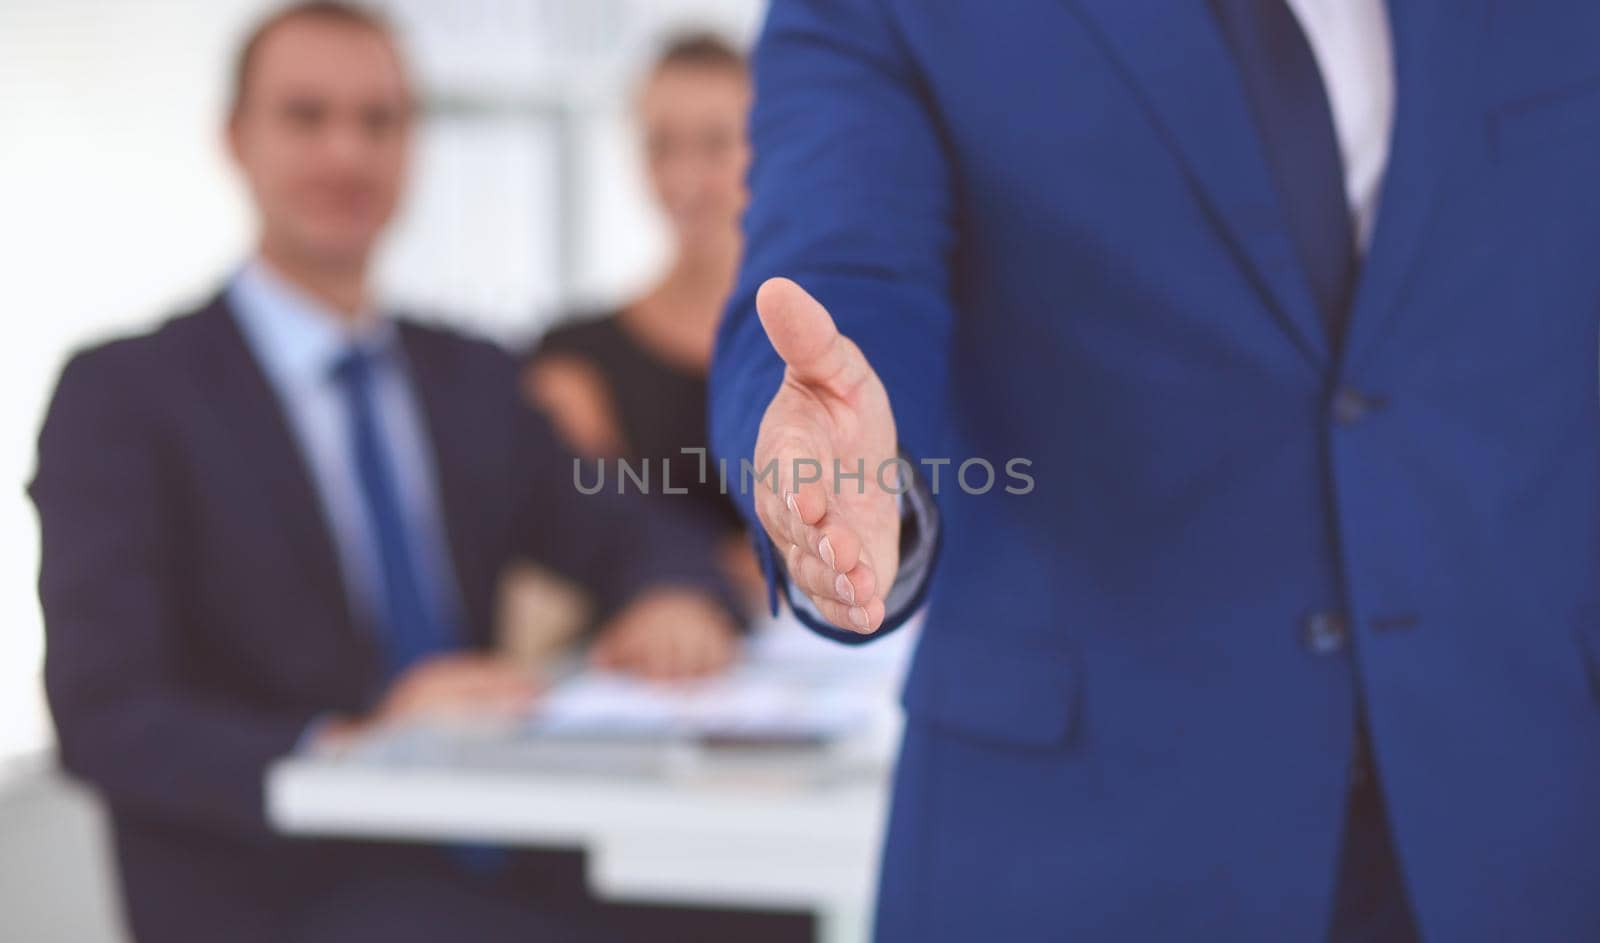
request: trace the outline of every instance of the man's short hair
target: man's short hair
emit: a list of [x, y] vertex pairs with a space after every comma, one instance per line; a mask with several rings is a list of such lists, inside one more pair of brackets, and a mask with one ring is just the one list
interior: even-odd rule
[[253, 26], [238, 49], [232, 66], [229, 106], [229, 114], [236, 114], [245, 100], [252, 67], [262, 45], [273, 31], [291, 21], [308, 20], [368, 29], [384, 38], [399, 55], [393, 26], [386, 17], [374, 8], [343, 0], [298, 0], [268, 14]]
[[676, 35], [663, 46], [656, 57], [652, 71], [657, 72], [671, 67], [682, 66], [709, 68], [725, 68], [743, 73], [747, 69], [746, 58], [736, 47], [716, 33], [705, 30], [697, 30]]

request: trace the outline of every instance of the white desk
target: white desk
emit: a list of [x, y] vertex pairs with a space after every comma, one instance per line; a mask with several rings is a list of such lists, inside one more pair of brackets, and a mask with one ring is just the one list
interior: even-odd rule
[[[268, 813], [279, 828], [297, 834], [581, 847], [587, 851], [590, 887], [598, 897], [630, 901], [814, 911], [819, 917], [822, 939], [835, 943], [866, 940], [886, 809], [890, 759], [899, 724], [890, 709], [883, 723], [830, 754], [753, 760], [751, 752], [733, 748], [710, 751], [683, 744], [650, 746], [649, 774], [603, 775], [530, 760], [527, 755], [497, 763], [492, 739], [467, 739], [454, 756], [434, 750], [388, 757], [297, 757], [280, 762], [268, 775]], [[791, 638], [761, 657], [792, 655]], [[904, 651], [867, 655], [903, 665]], [[883, 674], [886, 706], [899, 674]], [[858, 658], [858, 653], [829, 648], [825, 657]]]

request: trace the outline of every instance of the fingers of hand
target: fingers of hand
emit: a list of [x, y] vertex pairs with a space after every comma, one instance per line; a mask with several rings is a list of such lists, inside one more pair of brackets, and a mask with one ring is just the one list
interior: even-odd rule
[[638, 661], [640, 646], [638, 634], [625, 627], [619, 626], [602, 633], [596, 640], [590, 651], [590, 660], [595, 667], [609, 670], [630, 671]]
[[532, 676], [515, 664], [487, 656], [458, 654], [439, 657], [419, 664], [399, 680], [381, 714], [390, 720], [412, 715], [446, 712], [494, 712], [515, 711], [525, 708], [537, 695], [537, 685]]
[[521, 669], [504, 663], [488, 662], [461, 670], [441, 682], [437, 690], [440, 704], [455, 706], [465, 710], [512, 710], [526, 705], [535, 695], [536, 689], [532, 679]]
[[876, 592], [876, 580], [870, 567], [862, 563], [845, 572], [840, 572], [827, 564], [821, 556], [807, 551], [798, 545], [792, 543], [786, 553], [785, 561], [790, 579], [798, 588], [814, 601], [831, 600], [847, 606], [864, 606], [875, 599]]
[[699, 623], [685, 626], [683, 631], [679, 633], [670, 670], [673, 677], [699, 677], [715, 672], [725, 665], [732, 647], [732, 642], [725, 628], [706, 623]]
[[874, 599], [864, 605], [850, 606], [832, 599], [814, 600], [819, 610], [828, 621], [841, 628], [863, 634], [869, 634], [876, 631], [883, 624], [885, 612], [882, 600]]
[[[828, 495], [821, 482], [796, 483], [790, 475], [784, 474], [777, 490], [761, 487], [756, 496], [757, 513], [775, 547], [783, 548], [790, 544], [798, 544], [820, 555], [825, 553], [838, 554], [832, 540], [826, 547], [819, 544], [822, 533], [813, 533], [814, 527], [822, 522], [828, 511]], [[782, 458], [779, 465], [790, 465], [790, 459]]]
[[882, 601], [878, 598], [880, 587], [870, 560], [865, 558], [863, 544], [856, 530], [846, 524], [842, 510], [836, 507], [828, 510], [814, 526], [808, 526], [799, 513], [789, 509], [776, 541], [784, 550], [788, 573], [797, 587], [821, 607], [822, 602], [835, 602], [844, 606], [845, 618], [830, 620], [840, 627], [852, 630], [875, 629], [882, 621], [881, 613], [875, 620], [869, 613], [882, 610]]
[[723, 669], [733, 657], [733, 643], [726, 626], [719, 623], [693, 621], [687, 622], [639, 623], [607, 635], [597, 642], [591, 656], [597, 667], [637, 674], [654, 679], [663, 680], [702, 676]]

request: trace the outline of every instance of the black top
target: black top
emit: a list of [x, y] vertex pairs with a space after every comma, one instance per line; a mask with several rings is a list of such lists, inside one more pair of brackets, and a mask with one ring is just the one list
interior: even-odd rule
[[[707, 414], [708, 395], [706, 375], [667, 363], [639, 343], [622, 323], [619, 311], [601, 317], [569, 321], [548, 331], [532, 353], [532, 361], [556, 355], [581, 360], [597, 370], [609, 394], [625, 452], [623, 456], [636, 471], [641, 460], [649, 464], [649, 493], [682, 504], [727, 535], [743, 531], [743, 522], [731, 497], [722, 493], [718, 467], [711, 455], [683, 454], [681, 448], [709, 449]], [[663, 494], [662, 461], [668, 462], [670, 487], [686, 489], [687, 494]], [[614, 490], [619, 469], [607, 463], [605, 488]], [[730, 461], [727, 473], [729, 491], [737, 487], [739, 467]], [[584, 482], [593, 484], [593, 468], [585, 468]]]

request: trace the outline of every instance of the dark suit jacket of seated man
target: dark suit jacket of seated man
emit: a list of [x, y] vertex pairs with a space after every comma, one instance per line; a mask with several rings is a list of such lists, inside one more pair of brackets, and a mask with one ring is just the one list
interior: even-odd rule
[[[144, 336], [118, 340], [81, 353], [66, 366], [41, 436], [34, 494], [43, 530], [41, 592], [48, 630], [47, 683], [65, 766], [97, 787], [108, 802], [129, 915], [141, 939], [237, 939], [255, 927], [267, 940], [296, 938], [285, 929], [351, 884], [375, 874], [415, 868], [453, 882], [457, 863], [440, 850], [287, 840], [273, 835], [263, 815], [263, 772], [330, 715], [363, 715], [383, 696], [388, 672], [382, 644], [347, 591], [342, 563], [296, 434], [243, 330], [228, 293]], [[515, 557], [541, 561], [588, 587], [605, 613], [652, 589], [680, 586], [724, 594], [702, 535], [610, 491], [582, 497], [573, 490], [571, 462], [542, 418], [521, 403], [513, 359], [485, 342], [400, 320], [393, 337], [418, 400], [431, 447], [463, 650], [487, 649], [498, 575]]]
[[520, 397], [514, 361], [490, 344], [386, 316], [369, 300], [369, 258], [403, 191], [412, 100], [392, 35], [369, 11], [316, 2], [284, 9], [259, 26], [239, 53], [227, 139], [261, 220], [255, 256], [215, 299], [149, 333], [80, 352], [65, 368], [41, 435], [33, 494], [43, 529], [41, 592], [48, 638], [46, 680], [65, 767], [96, 787], [108, 804], [131, 930], [146, 941], [249, 941], [633, 938], [641, 921], [654, 939], [771, 938], [766, 923], [736, 934], [733, 917], [589, 906], [571, 859], [477, 849], [292, 840], [273, 834], [263, 812], [263, 775], [271, 762], [297, 749], [433, 706], [503, 707], [531, 694], [527, 680], [486, 654], [496, 582], [510, 560], [527, 557], [571, 576], [595, 595], [611, 660], [656, 671], [665, 640], [670, 671], [710, 670], [729, 656], [734, 623], [707, 537], [619, 494], [578, 495], [569, 456]]

